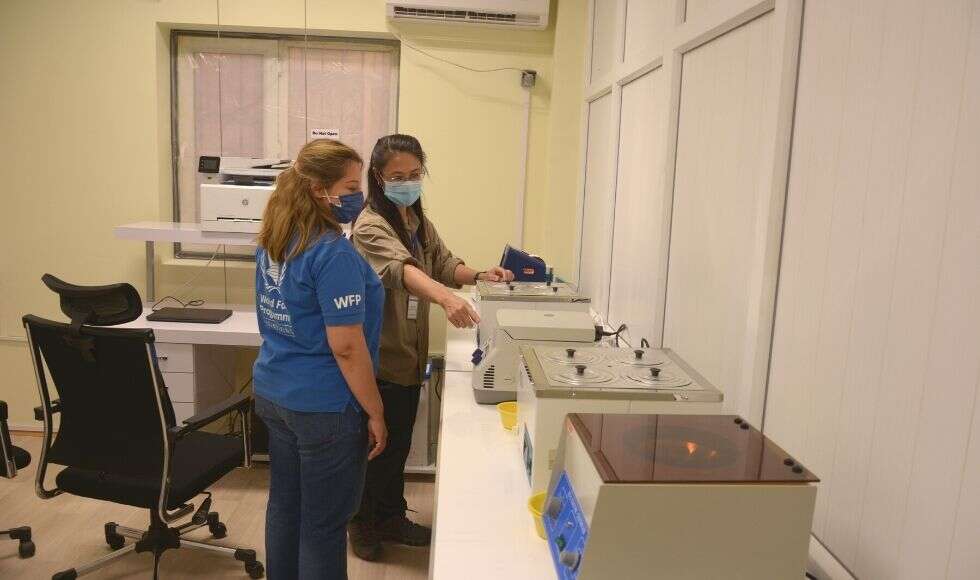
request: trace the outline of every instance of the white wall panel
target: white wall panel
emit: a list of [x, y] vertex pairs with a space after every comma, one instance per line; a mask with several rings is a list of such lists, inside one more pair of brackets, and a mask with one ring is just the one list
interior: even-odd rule
[[664, 345], [674, 349], [725, 393], [725, 407], [749, 416], [749, 402], [753, 385], [745, 379], [745, 360], [753, 345], [748, 316], [753, 273], [758, 265], [750, 263], [759, 243], [765, 237], [769, 223], [758, 219], [757, 209], [769, 194], [765, 177], [759, 171], [765, 144], [761, 142], [761, 127], [768, 112], [765, 106], [769, 76], [774, 15], [769, 12], [683, 55], [680, 110], [679, 114], [664, 336]]
[[975, 489], [980, 485], [979, 416], [976, 405], [980, 343], [980, 193], [980, 18], [977, 1], [961, 0], [938, 5], [921, 0], [851, 2], [832, 0], [806, 3], [792, 158], [765, 430], [822, 477], [813, 531], [861, 579], [924, 578], [977, 578], [980, 505]]
[[628, 0], [626, 7], [625, 46], [625, 60], [629, 61], [637, 56], [646, 54], [658, 47], [663, 47], [666, 33], [673, 25], [673, 10], [674, 0]]
[[614, 327], [623, 322], [628, 323], [633, 344], [638, 346], [641, 336], [655, 342], [662, 320], [661, 313], [655, 312], [657, 290], [662, 284], [661, 258], [665, 232], [664, 215], [664, 108], [666, 104], [666, 92], [662, 70], [658, 68], [623, 87], [611, 275], [609, 321]]
[[595, 82], [611, 72], [621, 48], [616, 46], [616, 42], [618, 18], [617, 0], [593, 0], [594, 12], [594, 25], [592, 31], [592, 45], [590, 82]]
[[980, 534], [980, 414], [980, 358], [976, 330], [980, 325], [980, 261], [980, 168], [980, 106], [980, 2], [974, 2], [961, 113], [957, 131], [958, 143], [951, 185], [950, 206], [944, 250], [944, 278], [941, 282], [941, 300], [947, 317], [956, 312], [953, 319], [946, 318], [945, 322], [954, 325], [952, 336], [962, 342], [951, 346], [940, 344], [936, 348], [949, 348], [961, 358], [952, 362], [952, 367], [941, 372], [957, 372], [953, 380], [965, 397], [971, 370], [969, 364], [972, 358], [974, 382], [973, 415], [963, 474], [958, 493], [954, 532], [947, 571], [949, 580], [966, 580], [977, 577], [980, 566], [980, 550], [977, 545]]
[[580, 259], [580, 290], [591, 298], [595, 310], [605, 317], [608, 306], [611, 239], [614, 201], [612, 187], [611, 124], [612, 94], [607, 94], [589, 104], [585, 183], [585, 195], [583, 204], [582, 233]]
[[732, 0], [686, 0], [685, 20], [687, 21], [694, 20], [711, 11], [718, 5], [726, 2], [730, 2]]

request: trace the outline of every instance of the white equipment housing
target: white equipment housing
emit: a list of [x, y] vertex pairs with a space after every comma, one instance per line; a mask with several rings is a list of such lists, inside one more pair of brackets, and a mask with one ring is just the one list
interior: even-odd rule
[[432, 22], [543, 30], [548, 26], [550, 0], [387, 0], [386, 5], [387, 19], [395, 21], [413, 21]]
[[526, 310], [502, 309], [495, 312], [496, 323], [494, 334], [485, 345], [482, 358], [476, 365], [472, 374], [472, 385], [476, 403], [493, 404], [516, 399], [519, 376], [520, 346], [535, 344], [578, 348], [592, 345], [595, 341], [595, 327], [591, 316], [588, 312], [573, 311]]
[[570, 413], [687, 414], [717, 414], [722, 412], [723, 394], [670, 349], [640, 349], [605, 347], [567, 348], [544, 346], [525, 346], [521, 348], [522, 364], [518, 366], [521, 377], [518, 386], [518, 421], [522, 456], [532, 492], [544, 491], [549, 481], [565, 416]]
[[[536, 310], [590, 312], [591, 302], [589, 298], [580, 294], [571, 286], [565, 283], [525, 282], [490, 282], [481, 280], [477, 282], [474, 291], [474, 301], [481, 318], [477, 331], [477, 356], [487, 343], [493, 338], [497, 327], [497, 312], [502, 309], [517, 310]], [[479, 355], [474, 358], [474, 364], [479, 363]]]
[[274, 190], [275, 178], [283, 171], [282, 167], [272, 168], [264, 168], [259, 166], [282, 165], [278, 159], [261, 159], [222, 157], [220, 161], [220, 169], [216, 172], [199, 172], [199, 220], [204, 232], [218, 232], [259, 233], [261, 225], [262, 216], [269, 198]]
[[549, 484], [543, 519], [551, 557], [559, 580], [644, 580], [655, 578], [678, 580], [701, 580], [711, 578], [747, 580], [804, 578], [818, 479], [764, 435], [736, 416], [668, 415], [572, 414], [564, 421], [554, 472]]

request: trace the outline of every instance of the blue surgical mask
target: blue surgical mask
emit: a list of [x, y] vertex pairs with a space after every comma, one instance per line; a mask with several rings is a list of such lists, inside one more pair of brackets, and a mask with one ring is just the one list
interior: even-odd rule
[[402, 207], [408, 207], [413, 205], [420, 197], [422, 190], [422, 181], [412, 181], [392, 182], [384, 181], [384, 195], [396, 205]]
[[359, 191], [348, 195], [339, 196], [340, 205], [332, 204], [332, 209], [335, 217], [339, 223], [350, 223], [354, 221], [364, 207], [364, 193]]

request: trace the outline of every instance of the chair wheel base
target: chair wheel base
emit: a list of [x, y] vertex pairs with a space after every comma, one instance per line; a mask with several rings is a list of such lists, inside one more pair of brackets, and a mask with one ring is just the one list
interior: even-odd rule
[[216, 512], [210, 512], [207, 519], [208, 524], [208, 528], [211, 534], [214, 538], [219, 539], [226, 537], [227, 533], [227, 528], [225, 524], [219, 521], [219, 514]]
[[264, 567], [261, 562], [256, 561], [252, 563], [245, 565], [245, 570], [251, 579], [258, 579], [264, 577]]
[[117, 533], [117, 524], [114, 522], [105, 523], [104, 529], [105, 533], [105, 540], [112, 550], [120, 550], [125, 544], [125, 537]]
[[18, 548], [19, 557], [23, 559], [29, 558], [34, 556], [36, 552], [36, 547], [33, 541], [28, 540], [26, 541], [21, 541]]
[[52, 576], [52, 580], [73, 580], [77, 579], [78, 575], [76, 569], [70, 569], [56, 573]]

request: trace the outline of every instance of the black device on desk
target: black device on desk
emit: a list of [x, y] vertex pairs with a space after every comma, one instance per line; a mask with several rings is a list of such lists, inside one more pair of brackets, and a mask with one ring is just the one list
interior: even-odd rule
[[233, 312], [227, 309], [215, 309], [176, 307], [166, 307], [156, 310], [147, 316], [147, 321], [189, 323], [218, 324], [230, 317]]

